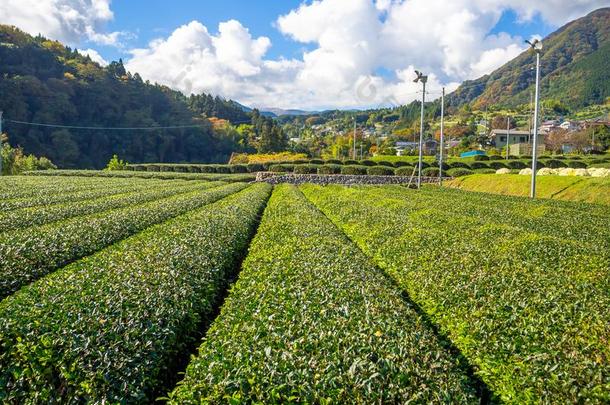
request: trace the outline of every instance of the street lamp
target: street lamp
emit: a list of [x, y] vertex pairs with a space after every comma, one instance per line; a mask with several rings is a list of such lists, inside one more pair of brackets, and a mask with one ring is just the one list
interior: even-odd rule
[[538, 125], [539, 103], [540, 73], [540, 57], [542, 50], [542, 42], [536, 39], [531, 42], [526, 40], [525, 42], [529, 44], [531, 49], [536, 53], [536, 73], [535, 96], [535, 103], [533, 137], [532, 166], [532, 175], [530, 197], [535, 199], [536, 189], [536, 181], [537, 159], [538, 137]]
[[421, 81], [423, 85], [422, 99], [421, 110], [420, 135], [419, 144], [419, 154], [418, 175], [417, 188], [419, 189], [421, 186], [422, 169], [423, 159], [423, 142], [424, 120], [424, 113], [425, 93], [426, 85], [428, 77], [421, 72], [416, 70], [415, 72], [417, 76], [414, 80], [415, 84], [416, 83]]

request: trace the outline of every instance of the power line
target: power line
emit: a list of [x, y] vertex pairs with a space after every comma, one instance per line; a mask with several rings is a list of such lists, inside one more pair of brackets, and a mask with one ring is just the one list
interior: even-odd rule
[[[119, 131], [142, 130], [154, 130], [177, 129], [199, 128], [208, 126], [205, 124], [183, 125], [167, 126], [143, 127], [107, 127], [85, 126], [64, 125], [56, 124], [39, 123], [22, 121], [17, 120], [5, 119], [4, 121], [16, 124], [42, 127], [59, 128], [67, 129], [90, 130], [99, 130], [110, 131], [115, 130]], [[244, 123], [250, 123], [251, 121], [236, 122], [232, 123], [229, 121], [232, 125]]]

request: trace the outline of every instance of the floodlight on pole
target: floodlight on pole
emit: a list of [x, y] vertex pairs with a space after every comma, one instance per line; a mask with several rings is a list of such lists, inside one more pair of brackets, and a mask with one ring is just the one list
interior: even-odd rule
[[530, 45], [530, 47], [536, 54], [536, 72], [535, 95], [534, 121], [533, 126], [532, 165], [532, 172], [530, 196], [531, 198], [535, 198], [536, 192], [537, 151], [538, 147], [538, 141], [539, 101], [540, 79], [540, 57], [542, 50], [542, 42], [536, 39], [531, 42], [526, 40], [525, 42]]
[[422, 171], [423, 159], [423, 143], [424, 121], [424, 115], [425, 93], [426, 85], [428, 76], [416, 70], [415, 72], [417, 76], [414, 80], [415, 83], [422, 82], [423, 87], [422, 96], [420, 128], [419, 151], [418, 175], [417, 186], [418, 190], [421, 186]]

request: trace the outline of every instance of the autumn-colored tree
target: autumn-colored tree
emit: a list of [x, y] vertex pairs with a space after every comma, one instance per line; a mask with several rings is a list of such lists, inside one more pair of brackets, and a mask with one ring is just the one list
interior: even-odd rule
[[517, 123], [515, 118], [511, 117], [509, 117], [511, 122], [507, 122], [508, 119], [506, 115], [497, 115], [492, 119], [491, 126], [492, 129], [502, 129], [506, 130], [507, 126], [508, 123], [510, 123], [510, 129], [514, 129], [517, 127]]

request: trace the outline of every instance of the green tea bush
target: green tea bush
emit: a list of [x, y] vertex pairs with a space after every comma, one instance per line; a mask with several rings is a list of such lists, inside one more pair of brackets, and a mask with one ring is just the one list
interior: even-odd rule
[[546, 167], [553, 168], [558, 168], [567, 167], [566, 163], [563, 162], [563, 161], [555, 159], [549, 159], [544, 162], [546, 166]]
[[327, 159], [325, 163], [328, 164], [334, 164], [341, 165], [344, 163], [341, 160], [337, 159]]
[[222, 312], [212, 325], [197, 355], [188, 366], [184, 379], [170, 396], [170, 404], [229, 403], [296, 403], [323, 404], [427, 403], [479, 403], [472, 381], [458, 366], [458, 360], [443, 345], [430, 326], [410, 303], [406, 302], [396, 288], [342, 232], [318, 210], [312, 206], [294, 186], [283, 185], [275, 188], [238, 280], [225, 302]]
[[610, 310], [608, 267], [610, 260], [610, 217], [607, 206], [510, 197], [437, 188], [414, 191], [403, 187], [349, 188], [308, 186], [304, 189], [307, 196], [414, 299], [471, 363], [498, 401], [509, 403], [608, 403], [607, 383], [610, 373], [608, 335], [608, 314]]
[[321, 165], [318, 169], [317, 173], [320, 174], [340, 174], [341, 172], [342, 167], [341, 165], [331, 164], [324, 164], [326, 165]]
[[324, 160], [320, 159], [311, 159], [307, 162], [310, 164], [315, 165], [322, 165], [326, 162]]
[[376, 162], [372, 160], [362, 160], [358, 162], [359, 165], [368, 166], [377, 166], [377, 162]]
[[461, 162], [457, 161], [459, 162], [453, 162], [449, 163], [450, 168], [453, 169], [459, 168], [470, 169], [470, 167], [467, 163]]
[[502, 160], [504, 158], [500, 155], [489, 155], [489, 160], [494, 161]]
[[492, 161], [487, 165], [491, 168], [495, 170], [496, 170], [509, 167], [507, 163], [500, 161]]
[[308, 164], [305, 164], [301, 165], [296, 165], [294, 168], [294, 173], [297, 174], [316, 174], [320, 165]]
[[366, 175], [367, 173], [367, 166], [351, 165], [346, 165], [341, 168], [341, 174], [348, 175]]
[[494, 174], [496, 173], [496, 169], [488, 168], [484, 168], [480, 169], [475, 169], [472, 171], [476, 174]]
[[572, 160], [567, 162], [567, 166], [571, 168], [586, 168], [589, 166], [584, 162], [576, 160]]
[[377, 161], [377, 165], [390, 167], [394, 167], [394, 164], [392, 162], [386, 161]]
[[345, 165], [359, 165], [359, 162], [356, 160], [347, 159], [343, 161], [344, 166]]
[[368, 168], [367, 170], [367, 174], [370, 175], [376, 175], [387, 176], [394, 175], [394, 170], [393, 168], [382, 165], [378, 166], [373, 166]]
[[400, 176], [408, 176], [417, 175], [417, 170], [413, 167], [407, 166], [403, 166], [395, 169], [395, 175]]
[[475, 162], [470, 163], [470, 168], [474, 170], [475, 169], [482, 169], [491, 167], [486, 163], [477, 161], [473, 161]]
[[16, 291], [21, 287], [71, 262], [121, 240], [150, 226], [167, 220], [225, 197], [246, 187], [242, 182], [219, 187], [208, 190], [200, 190], [184, 193], [150, 202], [69, 219], [63, 221], [28, 228], [0, 235], [0, 299]]
[[230, 197], [157, 226], [69, 266], [4, 300], [0, 308], [0, 397], [8, 403], [152, 403], [159, 396], [168, 376], [176, 373], [177, 356], [188, 356], [188, 348], [198, 340], [203, 321], [210, 321], [215, 314], [214, 307], [233, 273], [238, 260], [255, 230], [257, 221], [271, 188], [265, 184], [258, 184]]
[[463, 168], [452, 168], [447, 171], [447, 175], [451, 177], [460, 177], [470, 175], [474, 173], [472, 170]]
[[287, 172], [292, 172], [294, 168], [294, 165], [278, 164], [273, 165], [269, 166], [269, 171], [272, 172], [280, 172], [278, 173]]
[[486, 161], [490, 160], [490, 157], [486, 155], [475, 155], [473, 158], [474, 161]]
[[399, 168], [397, 167], [411, 166], [412, 168], [413, 164], [413, 163], [402, 161], [398, 161], [394, 162], [394, 167]]
[[230, 168], [230, 172], [233, 173], [248, 173], [249, 171], [247, 166], [245, 165], [231, 165]]
[[250, 163], [246, 165], [247, 167], [248, 172], [253, 173], [258, 172], [265, 171], [264, 165], [263, 164], [255, 163]]
[[507, 164], [508, 168], [513, 169], [523, 169], [527, 167], [529, 167], [522, 161], [516, 160], [514, 161], [508, 161]]
[[440, 171], [438, 167], [429, 167], [427, 168], [422, 170], [422, 176], [431, 177], [438, 177], [440, 173]]

